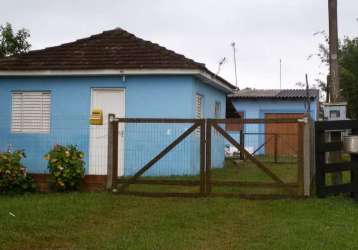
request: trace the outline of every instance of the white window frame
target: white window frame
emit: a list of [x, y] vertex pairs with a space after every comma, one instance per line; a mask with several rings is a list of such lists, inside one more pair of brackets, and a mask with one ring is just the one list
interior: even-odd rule
[[[50, 91], [13, 91], [11, 94], [11, 133], [18, 134], [49, 134], [51, 130], [51, 112], [52, 96]], [[35, 118], [37, 122], [28, 122], [26, 125], [26, 119], [32, 116]], [[34, 98], [31, 101], [31, 95], [40, 97], [39, 101]]]
[[219, 101], [215, 101], [214, 106], [214, 118], [216, 119], [220, 119], [221, 113], [221, 102]]

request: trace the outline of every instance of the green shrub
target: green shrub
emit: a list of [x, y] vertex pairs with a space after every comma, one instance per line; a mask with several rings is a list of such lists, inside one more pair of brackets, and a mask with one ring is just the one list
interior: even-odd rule
[[35, 192], [36, 188], [32, 178], [26, 174], [26, 168], [21, 164], [21, 160], [26, 157], [24, 151], [18, 151], [12, 152], [0, 152], [0, 193], [7, 194], [16, 194], [30, 192]]
[[78, 190], [80, 187], [82, 178], [84, 177], [84, 160], [83, 162], [84, 153], [78, 150], [76, 146], [72, 145], [67, 146], [55, 145], [53, 149], [45, 155], [45, 159], [48, 160], [48, 167], [50, 174], [52, 178], [52, 187], [57, 191], [69, 191]]

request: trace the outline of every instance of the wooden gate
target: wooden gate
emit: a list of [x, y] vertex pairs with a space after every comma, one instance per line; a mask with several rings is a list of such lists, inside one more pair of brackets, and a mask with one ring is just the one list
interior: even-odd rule
[[[350, 133], [353, 134], [358, 134], [358, 120], [344, 120], [342, 121], [320, 121], [315, 123], [315, 137], [316, 159], [316, 186], [317, 196], [323, 198], [329, 195], [335, 195], [341, 193], [351, 193], [358, 201], [358, 160], [357, 156], [344, 154], [341, 137]], [[337, 173], [341, 173], [343, 182], [339, 184], [332, 183], [329, 175], [335, 174]], [[341, 158], [336, 162], [331, 162], [328, 154], [332, 152], [341, 152]], [[340, 133], [339, 139], [334, 140], [330, 140], [330, 133]]]
[[[109, 128], [109, 149], [108, 164], [108, 173], [107, 188], [116, 193], [149, 196], [199, 197], [206, 196], [236, 196], [246, 198], [262, 199], [269, 198], [294, 197], [303, 196], [303, 143], [299, 143], [297, 158], [297, 163], [288, 166], [277, 163], [268, 163], [263, 160], [261, 155], [257, 154], [258, 150], [251, 152], [245, 148], [243, 137], [239, 141], [231, 136], [226, 130], [228, 124], [236, 124], [243, 127], [253, 124], [288, 123], [297, 124], [297, 130], [298, 141], [303, 140], [303, 125], [296, 119], [164, 119], [116, 118], [112, 117]], [[188, 124], [187, 129], [176, 136], [170, 143], [159, 150], [157, 154], [137, 169], [134, 174], [124, 177], [117, 177], [118, 155], [116, 150], [118, 144], [116, 140], [118, 131], [118, 123], [131, 124]], [[193, 142], [198, 144], [198, 175], [188, 176], [175, 176], [168, 173], [164, 176], [143, 176], [170, 152], [191, 135], [194, 136]], [[131, 185], [155, 185], [177, 187], [195, 187], [186, 192], [176, 191], [168, 191], [165, 187], [159, 190], [151, 188], [147, 190], [130, 190]], [[233, 160], [224, 154], [224, 146], [228, 143], [232, 144], [242, 156], [242, 160], [235, 161], [234, 166], [227, 166], [227, 162]], [[242, 169], [248, 169], [252, 178], [253, 173], [252, 169], [257, 169], [259, 173], [255, 172], [256, 181], [252, 179], [240, 179]], [[211, 162], [216, 157], [224, 164], [218, 168], [214, 164], [219, 161]], [[287, 174], [292, 175], [290, 179], [286, 179], [286, 176], [279, 173], [283, 171]], [[235, 173], [239, 173], [239, 178], [234, 177]], [[270, 181], [265, 181], [266, 177]], [[262, 192], [257, 192], [259, 188]]]
[[[238, 196], [248, 198], [271, 198], [299, 196], [303, 196], [303, 123], [296, 119], [290, 117], [285, 119], [208, 119], [206, 128], [206, 186], [207, 192], [214, 196]], [[251, 125], [257, 126], [271, 124], [289, 124], [294, 125], [297, 130], [295, 135], [298, 141], [297, 154], [297, 162], [290, 165], [289, 174], [291, 175], [289, 179], [280, 173], [280, 168], [287, 167], [277, 162], [266, 162], [262, 156], [256, 153], [267, 144], [265, 140], [260, 144], [251, 153], [245, 147], [248, 141], [247, 139], [238, 141], [231, 136], [225, 129], [231, 123], [242, 124], [243, 127]], [[212, 156], [212, 137], [216, 131], [239, 151], [244, 157], [245, 161], [234, 161], [237, 166], [237, 178], [232, 176], [229, 180], [223, 180], [218, 172], [222, 169], [213, 169], [211, 160]], [[257, 173], [252, 170], [244, 179], [242, 173], [245, 168], [257, 169]], [[261, 138], [266, 138], [265, 133], [245, 133], [249, 135], [254, 135]], [[222, 191], [222, 187], [234, 187], [233, 192]], [[241, 192], [240, 188], [246, 190]], [[265, 181], [263, 177], [267, 177]], [[277, 192], [279, 190], [284, 192]]]

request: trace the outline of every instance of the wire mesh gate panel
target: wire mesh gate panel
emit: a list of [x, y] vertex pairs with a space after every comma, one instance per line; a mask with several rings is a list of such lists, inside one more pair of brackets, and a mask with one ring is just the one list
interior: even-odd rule
[[[117, 186], [120, 193], [140, 194], [161, 196], [196, 196], [203, 193], [205, 184], [204, 175], [204, 153], [205, 147], [203, 134], [205, 130], [203, 128], [204, 120], [186, 119], [134, 119], [124, 118], [113, 121], [114, 131], [116, 131], [119, 125], [123, 127], [124, 138], [123, 157], [124, 166], [123, 175], [117, 178], [117, 173], [113, 174], [113, 184]], [[118, 159], [114, 159], [115, 165], [117, 165]], [[116, 153], [116, 148], [112, 150]]]
[[[301, 196], [303, 192], [303, 124], [296, 119], [245, 119], [241, 120], [231, 119], [209, 119], [207, 126], [207, 140], [211, 147], [207, 148], [207, 163], [206, 167], [207, 183], [207, 187], [212, 195], [258, 197], [289, 196]], [[238, 137], [227, 129], [231, 123], [242, 123], [242, 137]], [[215, 159], [219, 149], [213, 145], [225, 145], [225, 159], [222, 165]], [[276, 125], [290, 127], [286, 131], [273, 133], [272, 131], [266, 132], [268, 125], [272, 127]], [[283, 151], [278, 147], [270, 148], [270, 141], [283, 143], [287, 141], [288, 146]], [[297, 141], [295, 146], [292, 145], [291, 141]]]
[[[119, 154], [109, 154], [109, 167], [108, 172], [111, 177], [112, 182], [109, 186], [119, 193], [160, 196], [226, 196], [263, 197], [300, 195], [303, 181], [302, 166], [302, 125], [295, 119], [253, 119], [249, 120], [241, 119], [137, 119], [123, 118], [113, 120], [110, 134], [115, 141], [109, 140], [109, 151], [117, 152], [116, 132], [120, 126], [124, 134], [124, 141], [123, 152]], [[278, 140], [283, 141], [297, 140], [297, 147], [288, 147], [284, 150], [266, 150], [270, 140]], [[266, 124], [284, 124], [292, 127], [291, 133], [265, 133]], [[234, 123], [241, 124], [242, 130], [238, 139], [226, 129], [229, 125]], [[121, 172], [124, 176], [118, 176], [118, 160], [124, 162]], [[123, 156], [124, 159], [118, 159], [118, 155]]]

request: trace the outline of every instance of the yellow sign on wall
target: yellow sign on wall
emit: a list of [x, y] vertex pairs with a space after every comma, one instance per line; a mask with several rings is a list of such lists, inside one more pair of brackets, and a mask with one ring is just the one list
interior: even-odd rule
[[91, 113], [90, 124], [93, 125], [103, 125], [103, 111], [100, 109], [93, 109]]

